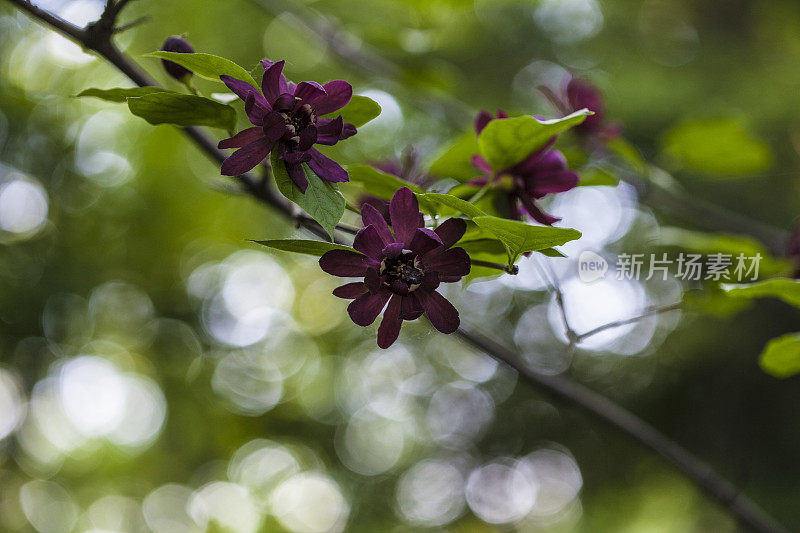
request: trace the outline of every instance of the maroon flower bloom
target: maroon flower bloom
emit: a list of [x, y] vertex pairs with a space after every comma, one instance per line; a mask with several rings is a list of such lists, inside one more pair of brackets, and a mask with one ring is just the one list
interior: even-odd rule
[[[563, 192], [574, 188], [580, 180], [577, 173], [568, 169], [566, 160], [561, 152], [551, 148], [557, 137], [552, 137], [546, 145], [531, 154], [524, 160], [508, 168], [495, 172], [481, 155], [472, 156], [472, 164], [487, 176], [472, 180], [470, 184], [481, 186], [499, 182], [506, 176], [510, 178], [511, 184], [508, 195], [511, 218], [520, 220], [525, 212], [541, 224], [551, 225], [561, 219], [546, 214], [535, 202], [548, 194]], [[475, 127], [478, 133], [494, 118], [487, 111], [481, 111], [475, 121]], [[509, 116], [500, 109], [497, 114], [497, 119], [503, 119]]]
[[344, 123], [341, 116], [333, 119], [319, 117], [339, 110], [351, 100], [353, 86], [342, 80], [332, 81], [322, 85], [312, 81], [306, 81], [295, 84], [287, 81], [283, 74], [284, 61], [275, 62], [261, 60], [265, 69], [260, 92], [248, 83], [225, 75], [221, 76], [222, 81], [245, 102], [245, 111], [254, 127], [243, 130], [234, 136], [219, 143], [219, 148], [240, 148], [223, 162], [221, 171], [223, 175], [236, 176], [249, 171], [265, 159], [273, 149], [277, 149], [289, 175], [301, 191], [305, 192], [308, 182], [301, 165], [306, 162], [312, 170], [323, 179], [332, 182], [345, 182], [349, 180], [347, 172], [337, 163], [313, 148], [313, 144], [332, 145], [355, 134], [357, 129], [351, 124]]
[[[179, 53], [194, 53], [194, 49], [188, 41], [182, 37], [178, 36], [171, 36], [165, 40], [161, 48], [163, 51]], [[188, 76], [193, 75], [193, 72], [178, 64], [167, 60], [161, 60], [163, 67], [170, 76], [179, 81], [183, 81]]]
[[352, 321], [361, 326], [371, 325], [380, 313], [385, 309], [378, 331], [378, 346], [386, 349], [396, 340], [404, 320], [414, 320], [425, 314], [436, 329], [444, 333], [452, 333], [458, 328], [460, 321], [458, 312], [448, 300], [435, 290], [443, 282], [456, 282], [470, 272], [470, 258], [462, 248], [451, 248], [466, 232], [465, 220], [454, 218], [448, 219], [434, 230], [425, 228], [416, 198], [410, 189], [403, 187], [396, 192], [390, 204], [392, 230], [379, 212], [369, 204], [363, 206], [362, 217], [365, 227], [356, 234], [353, 246], [359, 253], [346, 250], [333, 250], [325, 253], [319, 260], [321, 268], [329, 274], [342, 277], [364, 277], [363, 281], [345, 284], [332, 291], [335, 296], [354, 300], [347, 308]]
[[556, 109], [565, 115], [584, 108], [591, 110], [594, 114], [586, 117], [584, 121], [573, 130], [582, 135], [607, 141], [620, 135], [621, 129], [617, 123], [608, 123], [606, 115], [603, 95], [597, 87], [587, 81], [571, 76], [567, 76], [556, 93], [548, 87], [539, 87], [542, 92]]

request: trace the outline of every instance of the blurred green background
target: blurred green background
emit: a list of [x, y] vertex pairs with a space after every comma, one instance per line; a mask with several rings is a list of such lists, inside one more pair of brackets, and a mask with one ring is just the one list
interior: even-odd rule
[[[114, 69], [0, 2], [0, 531], [298, 532], [377, 531], [736, 532], [735, 522], [658, 457], [573, 409], [551, 402], [488, 358], [420, 323], [407, 324], [397, 345], [384, 352], [375, 347], [375, 330], [353, 326], [342, 302], [329, 294], [338, 281], [322, 274], [314, 259], [265, 251], [247, 240], [291, 236], [290, 224], [244, 196], [234, 195], [215, 167], [174, 127], [151, 127], [119, 105], [71, 97], [86, 88], [129, 85]], [[287, 59], [286, 74], [295, 81], [345, 79], [383, 105], [383, 116], [337, 148], [341, 162], [360, 163], [396, 157], [411, 143], [424, 158], [469, 127], [478, 108], [552, 114], [534, 87], [558, 82], [568, 69], [594, 80], [607, 94], [609, 113], [646, 157], [671, 171], [686, 192], [787, 229], [799, 211], [800, 4], [793, 0], [594, 0], [258, 1], [137, 0], [125, 11], [123, 21], [149, 14], [151, 21], [119, 36], [120, 45], [163, 83], [177, 89], [153, 59], [140, 58], [172, 34], [186, 34], [195, 47], [253, 67], [263, 57]], [[627, 406], [703, 458], [793, 530], [800, 529], [799, 381], [774, 379], [758, 369], [757, 356], [767, 339], [797, 329], [799, 313], [780, 302], [760, 301], [736, 314], [671, 313], [596, 335], [568, 358], [554, 305], [530, 261], [518, 275], [448, 291], [466, 321], [520, 351], [532, 368], [567, 374]], [[661, 236], [660, 223], [695, 225], [651, 212], [625, 183], [617, 187], [581, 188], [558, 197], [549, 208], [585, 237], [565, 250], [573, 259], [581, 250], [649, 252]], [[571, 259], [550, 261], [561, 279], [572, 324], [581, 331], [680, 299], [682, 288], [676, 281], [578, 283]], [[704, 166], [704, 153], [721, 149], [714, 130], [697, 146], [691, 125], [721, 119], [739, 132], [721, 148], [742, 158], [739, 165]], [[97, 18], [104, 2], [41, 0], [37, 3], [80, 25]], [[197, 80], [203, 93], [224, 92], [221, 84]]]

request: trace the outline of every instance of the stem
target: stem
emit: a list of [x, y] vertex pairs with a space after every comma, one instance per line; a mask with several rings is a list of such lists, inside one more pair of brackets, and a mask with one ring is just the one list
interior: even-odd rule
[[648, 309], [640, 315], [630, 318], [608, 323], [581, 334], [577, 334], [576, 341], [579, 343], [587, 338], [606, 330], [634, 323], [648, 317], [667, 312], [680, 309], [682, 306], [682, 302], [678, 302], [676, 303], [661, 307], [652, 307]]
[[[754, 531], [768, 533], [788, 531], [754, 503], [739, 493], [736, 488], [688, 451], [627, 410], [601, 395], [562, 376], [548, 376], [532, 371], [510, 350], [462, 326], [456, 333], [460, 338], [516, 371], [531, 385], [556, 398], [580, 408], [621, 431], [665, 458], [700, 488], [726, 508], [740, 522]], [[156, 86], [155, 82], [135, 63], [122, 54], [111, 40], [119, 13], [129, 0], [109, 1], [99, 21], [82, 29], [24, 0], [6, 0], [31, 16], [79, 44], [97, 53], [140, 86]], [[308, 217], [295, 215], [289, 204], [248, 173], [236, 177], [246, 192], [317, 236], [327, 240], [326, 231]], [[221, 162], [225, 157], [211, 138], [197, 128], [187, 127], [182, 130], [192, 141], [214, 161]]]
[[512, 275], [516, 275], [519, 271], [519, 267], [516, 265], [509, 265], [473, 259], [470, 260], [472, 266], [480, 266], [488, 268], [496, 269], [507, 273]]

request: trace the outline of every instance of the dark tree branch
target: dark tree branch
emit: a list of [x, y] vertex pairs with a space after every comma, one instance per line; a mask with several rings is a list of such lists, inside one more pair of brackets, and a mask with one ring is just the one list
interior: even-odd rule
[[[463, 340], [513, 369], [531, 385], [555, 398], [580, 408], [628, 435], [665, 458], [694, 483], [723, 506], [744, 525], [755, 531], [767, 533], [787, 531], [783, 527], [702, 461], [630, 412], [606, 398], [562, 376], [546, 376], [533, 371], [510, 350], [462, 326], [456, 334]], [[121, 53], [111, 40], [116, 28], [116, 20], [121, 10], [130, 0], [107, 1], [106, 10], [98, 21], [82, 29], [24, 0], [6, 0], [39, 21], [86, 48], [95, 51], [140, 86], [156, 86], [155, 82], [137, 65]], [[315, 222], [307, 217], [294, 214], [291, 206], [250, 174], [235, 177], [246, 192], [317, 236], [327, 238], [325, 231]], [[214, 161], [221, 162], [225, 157], [211, 138], [197, 128], [182, 128], [185, 134]]]

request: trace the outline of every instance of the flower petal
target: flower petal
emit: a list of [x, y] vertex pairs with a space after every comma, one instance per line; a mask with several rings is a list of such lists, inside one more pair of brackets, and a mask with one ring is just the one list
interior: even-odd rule
[[419, 224], [419, 219], [420, 213], [417, 198], [410, 189], [406, 187], [401, 187], [394, 195], [390, 203], [390, 217], [395, 236], [395, 242], [403, 242], [408, 248]]
[[465, 220], [458, 218], [450, 218], [445, 221], [434, 230], [441, 240], [442, 244], [445, 248], [451, 247], [463, 237], [466, 231], [467, 225]]
[[368, 289], [372, 292], [377, 292], [381, 290], [382, 284], [381, 276], [378, 272], [379, 263], [375, 263], [373, 266], [368, 269], [364, 277], [364, 282]]
[[577, 186], [580, 178], [576, 172], [568, 170], [552, 172], [539, 174], [531, 185], [525, 187], [530, 191], [532, 195], [539, 197], [549, 194], [553, 194], [570, 190]]
[[489, 175], [493, 175], [493, 170], [486, 159], [479, 155], [473, 155], [470, 159], [472, 165], [482, 172]]
[[397, 295], [393, 295], [385, 312], [378, 330], [377, 343], [380, 348], [385, 349], [389, 347], [397, 340], [403, 321], [400, 317], [401, 310], [404, 297]]
[[260, 92], [250, 84], [227, 75], [223, 75], [219, 78], [226, 86], [242, 100], [246, 101], [249, 94], [253, 93], [255, 98], [261, 103], [269, 108], [269, 104]]
[[346, 139], [356, 134], [358, 129], [352, 124], [344, 122], [342, 134], [340, 140]]
[[309, 125], [300, 132], [299, 139], [300, 139], [297, 147], [298, 151], [306, 151], [310, 149], [317, 140], [317, 127], [313, 125]]
[[382, 250], [382, 254], [386, 257], [392, 259], [398, 257], [401, 253], [404, 247], [404, 243], [391, 243]]
[[424, 257], [423, 260], [426, 270], [430, 270], [439, 273], [441, 277], [449, 278], [455, 276], [465, 276], [470, 273], [471, 265], [470, 257], [463, 248], [454, 248], [440, 252], [436, 251]]
[[345, 182], [349, 181], [349, 175], [340, 165], [331, 159], [325, 156], [317, 150], [312, 148], [309, 151], [311, 155], [311, 160], [308, 164], [315, 173], [321, 178], [330, 182]]
[[561, 220], [561, 219], [550, 215], [541, 210], [536, 204], [533, 198], [525, 194], [518, 196], [526, 212], [535, 220], [545, 225], [551, 225]]
[[313, 81], [303, 81], [297, 85], [293, 93], [296, 98], [300, 98], [303, 104], [311, 104], [313, 109], [313, 103], [318, 99], [326, 95], [326, 92], [322, 85]]
[[282, 94], [289, 92], [286, 80], [282, 72], [285, 64], [284, 60], [273, 62], [266, 60], [261, 60], [265, 70], [262, 79], [262, 90], [268, 102], [273, 103]]
[[449, 301], [437, 292], [419, 292], [418, 296], [428, 318], [436, 329], [443, 333], [449, 334], [457, 330], [460, 324], [459, 313]]
[[350, 101], [353, 92], [351, 84], [342, 80], [334, 80], [323, 85], [326, 95], [316, 100], [312, 106], [318, 116], [328, 114], [338, 110], [345, 106]]
[[286, 132], [286, 125], [283, 115], [275, 111], [270, 111], [264, 116], [262, 128], [264, 132], [264, 134], [269, 140], [273, 144], [279, 140]]
[[354, 323], [361, 326], [367, 326], [373, 323], [385, 306], [391, 295], [389, 291], [383, 290], [376, 293], [367, 293], [360, 296], [348, 305], [347, 310]]
[[419, 318], [424, 313], [424, 309], [414, 291], [407, 296], [403, 298], [400, 315], [402, 319], [410, 321]]
[[367, 271], [370, 267], [375, 266], [375, 262], [362, 254], [347, 250], [331, 250], [320, 256], [319, 263], [323, 271], [329, 274], [340, 277], [361, 277], [366, 275]]
[[221, 174], [228, 176], [237, 176], [245, 173], [251, 170], [265, 159], [271, 150], [272, 146], [264, 136], [252, 142], [237, 150], [230, 156], [222, 162], [221, 169]]
[[232, 137], [230, 138], [221, 140], [218, 144], [218, 149], [238, 148], [242, 147], [265, 136], [262, 127], [252, 127], [241, 131]]
[[343, 127], [343, 122], [341, 116], [340, 116], [335, 119], [317, 119], [317, 133], [318, 131], [317, 143], [325, 145], [335, 145], [341, 138]]
[[376, 228], [372, 224], [360, 229], [356, 235], [352, 247], [369, 257], [379, 261], [383, 259], [382, 249], [384, 248], [384, 243]]
[[366, 203], [362, 205], [361, 210], [362, 221], [364, 226], [372, 226], [376, 229], [382, 240], [385, 246], [393, 242], [393, 236], [385, 219], [381, 213], [371, 204]]
[[477, 133], [480, 134], [487, 124], [492, 120], [493, 120], [493, 116], [487, 111], [481, 110], [476, 117], [474, 123], [474, 127]]
[[275, 111], [279, 111], [290, 112], [295, 104], [295, 99], [293, 95], [288, 93], [283, 93], [274, 100], [272, 106]]
[[369, 291], [364, 282], [353, 282], [340, 286], [333, 290], [333, 295], [345, 299], [354, 299]]
[[423, 255], [430, 251], [442, 246], [442, 242], [438, 235], [433, 230], [426, 228], [417, 228], [411, 241], [408, 248], [419, 255]]
[[262, 126], [264, 121], [264, 117], [271, 109], [255, 98], [255, 91], [248, 94], [245, 104], [245, 112], [251, 123], [258, 126]]
[[294, 183], [301, 191], [302, 193], [306, 192], [308, 185], [308, 181], [301, 163], [299, 162], [290, 162], [295, 159], [299, 161], [301, 156], [297, 157], [292, 155], [290, 152], [284, 155], [284, 164], [287, 172]]

